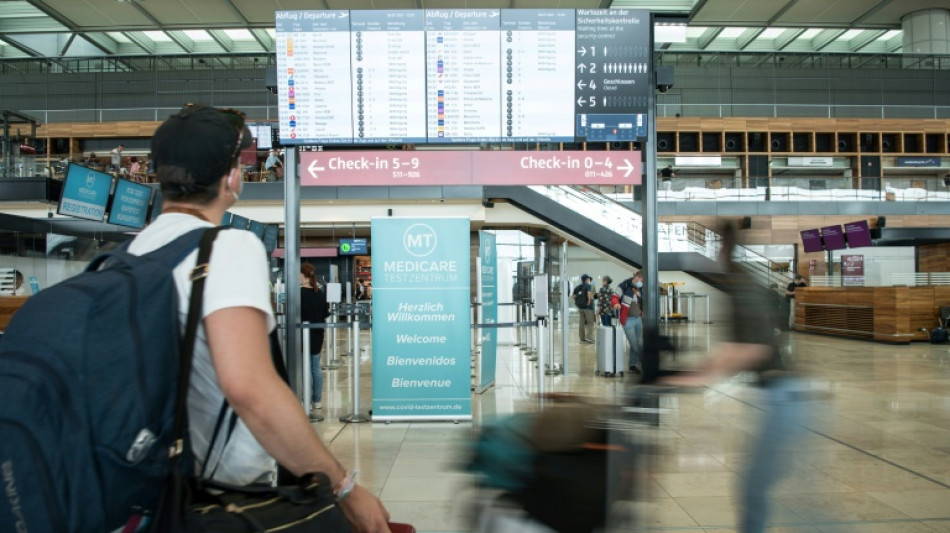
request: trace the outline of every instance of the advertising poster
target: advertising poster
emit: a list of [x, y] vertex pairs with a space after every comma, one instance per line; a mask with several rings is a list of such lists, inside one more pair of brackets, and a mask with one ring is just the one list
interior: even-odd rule
[[844, 286], [863, 286], [865, 281], [864, 259], [864, 255], [841, 255], [841, 267], [842, 281]]
[[471, 420], [470, 346], [471, 340], [470, 317], [471, 272], [470, 261], [470, 222], [468, 218], [409, 218], [388, 217], [372, 219], [373, 339], [373, 421], [449, 420]]
[[[479, 291], [481, 306], [481, 324], [497, 324], [498, 314], [497, 257], [496, 238], [495, 234], [480, 230], [479, 237], [481, 278]], [[494, 384], [497, 358], [497, 329], [478, 329], [481, 341], [481, 348], [479, 381], [475, 392], [482, 393]]]

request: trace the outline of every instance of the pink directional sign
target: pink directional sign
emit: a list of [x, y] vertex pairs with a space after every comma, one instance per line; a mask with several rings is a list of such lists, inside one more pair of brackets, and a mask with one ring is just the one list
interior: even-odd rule
[[489, 185], [632, 185], [641, 183], [641, 152], [624, 151], [620, 152], [546, 151], [531, 152], [519, 151], [426, 151], [410, 152], [370, 151], [341, 152], [302, 152], [300, 165], [301, 185], [306, 186], [352, 186]]

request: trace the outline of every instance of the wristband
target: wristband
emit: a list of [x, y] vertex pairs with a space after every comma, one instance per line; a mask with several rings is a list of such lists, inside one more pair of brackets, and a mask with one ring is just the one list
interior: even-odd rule
[[341, 502], [355, 487], [357, 483], [355, 481], [359, 471], [352, 471], [343, 478], [334, 490], [333, 494], [337, 502]]

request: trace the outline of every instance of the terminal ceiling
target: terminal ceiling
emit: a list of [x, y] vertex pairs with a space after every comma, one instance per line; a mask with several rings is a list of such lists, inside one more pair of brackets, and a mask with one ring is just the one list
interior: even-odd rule
[[670, 15], [688, 23], [684, 42], [666, 43], [661, 48], [676, 51], [712, 51], [898, 53], [902, 47], [901, 17], [909, 13], [927, 8], [947, 8], [947, 0], [267, 0], [0, 0], [0, 58], [27, 57], [70, 57], [192, 54], [269, 53], [274, 51], [274, 12], [279, 10], [324, 9], [517, 8], [639, 8]]

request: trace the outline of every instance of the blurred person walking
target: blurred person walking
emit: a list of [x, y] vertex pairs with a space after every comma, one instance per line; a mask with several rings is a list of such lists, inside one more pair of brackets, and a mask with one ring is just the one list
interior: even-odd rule
[[779, 347], [778, 326], [783, 319], [774, 303], [774, 297], [767, 288], [757, 283], [731, 260], [737, 241], [736, 230], [727, 224], [721, 232], [722, 244], [719, 259], [723, 269], [723, 274], [714, 274], [729, 297], [733, 313], [731, 339], [717, 346], [693, 374], [661, 378], [660, 383], [682, 386], [702, 386], [742, 372], [754, 372], [760, 400], [756, 406], [761, 412], [761, 418], [750, 444], [750, 456], [739, 490], [739, 497], [742, 505], [739, 531], [746, 533], [764, 532], [769, 516], [769, 492], [788, 470], [785, 450], [789, 449], [803, 432], [802, 426], [806, 412], [805, 395], [799, 379], [783, 358]]

